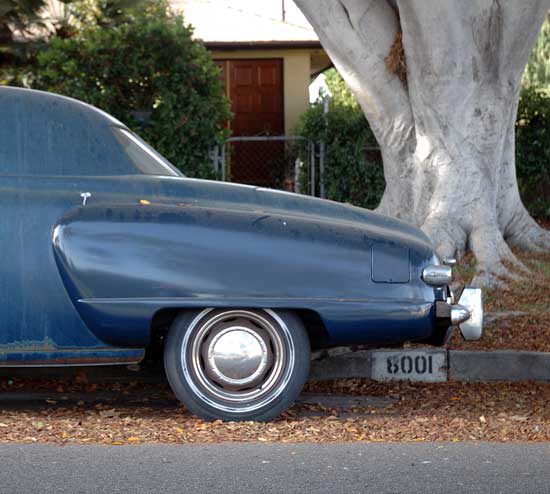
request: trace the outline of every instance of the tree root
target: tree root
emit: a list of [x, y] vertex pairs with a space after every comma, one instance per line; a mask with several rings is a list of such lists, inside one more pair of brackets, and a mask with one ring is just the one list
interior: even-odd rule
[[545, 229], [536, 223], [536, 222], [529, 214], [526, 209], [522, 206], [521, 210], [508, 227], [506, 233], [506, 240], [509, 245], [523, 249], [531, 252], [540, 253], [545, 253], [550, 252], [550, 230]]
[[449, 220], [449, 217], [443, 217], [434, 215], [427, 218], [424, 224], [421, 228], [431, 239], [437, 239], [436, 249], [439, 255], [443, 257], [457, 257], [460, 259], [463, 257], [467, 240], [467, 235], [463, 228], [454, 221]]
[[[472, 282], [473, 286], [492, 288], [503, 288], [506, 284], [506, 280], [521, 281], [525, 280], [530, 271], [525, 264], [518, 259], [511, 250], [496, 225], [485, 226], [474, 230], [470, 237], [470, 246], [474, 255], [478, 261], [477, 270]], [[510, 264], [509, 269], [506, 264]]]
[[518, 281], [525, 280], [530, 271], [527, 266], [516, 257], [504, 239], [498, 227], [496, 222], [477, 226], [469, 235], [463, 227], [445, 217], [440, 217], [431, 216], [422, 228], [430, 238], [439, 240], [435, 247], [440, 256], [456, 256], [461, 258], [468, 246], [477, 260], [476, 273], [471, 283], [472, 286], [491, 288], [505, 288], [507, 280]]

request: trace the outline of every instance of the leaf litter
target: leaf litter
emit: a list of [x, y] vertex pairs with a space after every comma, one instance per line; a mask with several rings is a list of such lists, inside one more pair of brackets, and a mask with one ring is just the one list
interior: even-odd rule
[[[368, 407], [355, 407], [344, 410], [308, 403], [294, 405], [278, 419], [269, 423], [204, 421], [190, 414], [175, 398], [166, 384], [106, 384], [89, 391], [90, 385], [85, 383], [69, 383], [65, 385], [56, 380], [30, 381], [15, 379], [12, 385], [0, 379], [0, 389], [47, 390], [54, 392], [60, 388], [69, 398], [54, 405], [43, 401], [32, 406], [5, 407], [0, 400], [0, 442], [45, 442], [62, 444], [77, 443], [97, 443], [117, 445], [151, 443], [213, 443], [225, 441], [295, 442], [406, 441], [550, 441], [550, 383], [378, 383], [367, 380], [355, 379], [310, 383], [305, 387], [308, 392], [342, 394], [357, 396], [392, 397], [391, 401]], [[115, 393], [116, 399], [97, 403], [97, 391]], [[89, 399], [80, 404], [70, 398], [72, 393], [89, 393]], [[147, 403], [141, 400], [142, 395], [148, 397]]]

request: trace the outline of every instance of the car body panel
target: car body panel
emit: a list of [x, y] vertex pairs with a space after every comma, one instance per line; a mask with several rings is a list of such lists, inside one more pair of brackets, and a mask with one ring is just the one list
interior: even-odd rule
[[[332, 342], [390, 342], [427, 337], [432, 328], [429, 308], [433, 303], [433, 291], [422, 282], [405, 284], [375, 283], [371, 278], [371, 248], [378, 242], [390, 245], [397, 241], [387, 232], [375, 234], [362, 224], [322, 224], [317, 220], [263, 211], [236, 211], [193, 206], [151, 205], [89, 206], [77, 208], [67, 213], [55, 228], [54, 238], [55, 252], [66, 287], [83, 318], [100, 338], [113, 344], [142, 345], [147, 342], [152, 317], [161, 308], [215, 306], [301, 308], [315, 311], [322, 317]], [[430, 260], [431, 252], [413, 250], [410, 255], [414, 264], [421, 266]], [[363, 316], [346, 325], [351, 307], [362, 307]], [[403, 312], [398, 301], [407, 308], [409, 324], [403, 327]], [[419, 268], [415, 268], [413, 276], [419, 280]], [[376, 326], [369, 337], [364, 334]]]

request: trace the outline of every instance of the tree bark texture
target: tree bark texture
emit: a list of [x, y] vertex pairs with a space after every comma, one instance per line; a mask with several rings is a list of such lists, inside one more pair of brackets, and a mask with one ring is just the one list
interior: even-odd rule
[[[522, 75], [538, 33], [550, 6], [550, 0], [320, 0], [295, 0], [317, 33], [325, 49], [359, 101], [382, 150], [386, 189], [378, 210], [420, 226], [432, 238], [440, 255], [461, 257], [467, 249], [473, 251], [478, 263], [474, 285], [497, 285], [503, 277], [518, 277], [506, 265], [526, 270], [509, 248], [515, 246], [534, 251], [550, 250], [550, 232], [543, 229], [531, 218], [520, 199], [515, 170], [515, 123]], [[401, 33], [406, 62], [406, 82], [387, 70], [385, 60], [399, 32]]]

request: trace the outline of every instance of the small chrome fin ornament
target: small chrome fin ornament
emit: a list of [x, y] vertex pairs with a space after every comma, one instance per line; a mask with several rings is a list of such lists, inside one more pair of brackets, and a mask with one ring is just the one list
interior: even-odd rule
[[82, 205], [85, 206], [86, 204], [87, 199], [91, 197], [91, 193], [89, 192], [84, 192], [80, 193], [80, 197], [84, 200], [83, 201]]

